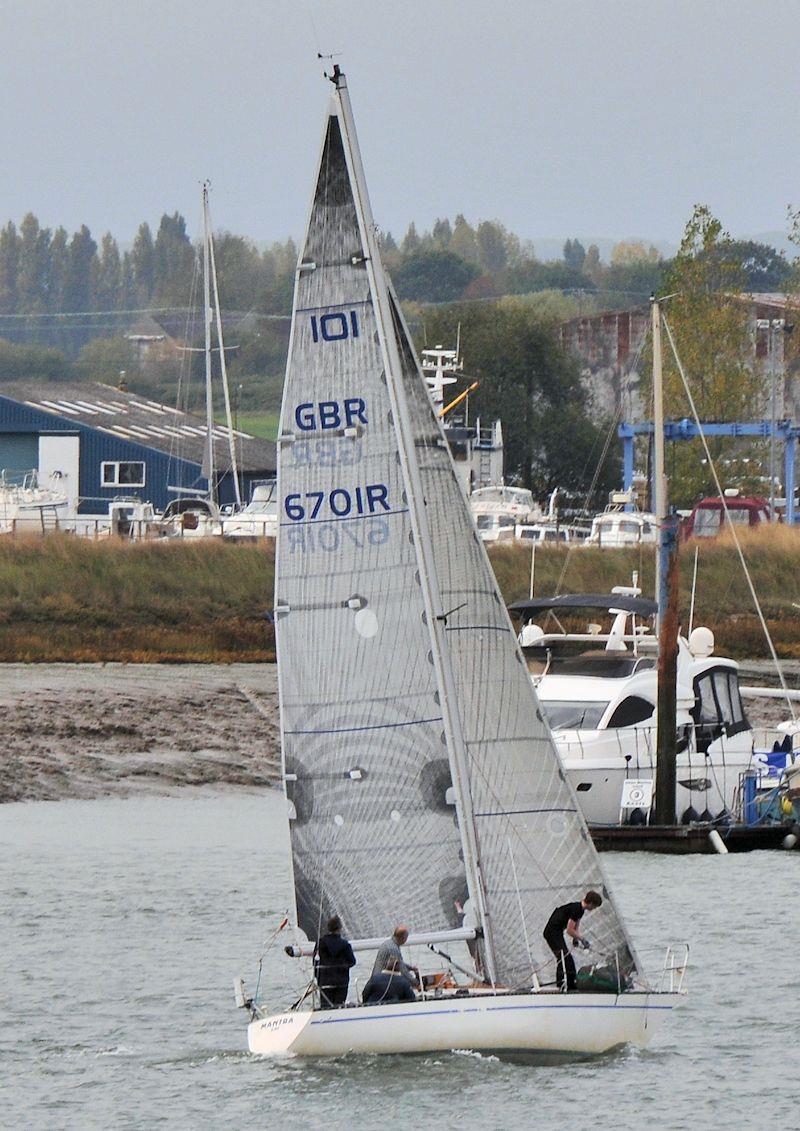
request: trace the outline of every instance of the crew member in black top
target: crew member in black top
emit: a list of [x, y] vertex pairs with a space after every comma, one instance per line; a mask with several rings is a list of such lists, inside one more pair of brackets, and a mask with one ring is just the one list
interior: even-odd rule
[[564, 937], [564, 930], [573, 942], [573, 946], [589, 949], [589, 943], [582, 935], [578, 925], [586, 911], [598, 908], [602, 905], [602, 897], [597, 891], [589, 890], [580, 902], [567, 903], [555, 909], [549, 918], [543, 933], [543, 937], [556, 957], [556, 978], [559, 989], [563, 989], [565, 978], [567, 992], [576, 989], [576, 970], [575, 963]]
[[327, 922], [327, 933], [320, 938], [315, 949], [314, 958], [315, 975], [320, 995], [320, 1008], [325, 1009], [341, 1006], [346, 1002], [349, 984], [349, 970], [357, 963], [350, 942], [342, 936], [342, 922], [338, 916], [334, 916]]

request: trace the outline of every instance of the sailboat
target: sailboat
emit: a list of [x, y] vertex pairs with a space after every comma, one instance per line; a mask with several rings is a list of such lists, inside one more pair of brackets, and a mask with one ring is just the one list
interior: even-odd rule
[[[598, 1053], [626, 1043], [643, 1044], [681, 998], [683, 966], [669, 958], [659, 985], [647, 982], [558, 757], [425, 386], [395, 293], [383, 270], [344, 73], [333, 67], [333, 91], [306, 236], [298, 263], [288, 364], [278, 440], [279, 519], [274, 608], [277, 641], [283, 770], [290, 819], [296, 943], [288, 953], [309, 957], [328, 917], [339, 914], [355, 952], [374, 951], [401, 921], [412, 925], [409, 945], [469, 944], [475, 965], [465, 985], [440, 977], [412, 1003], [314, 1008], [314, 995], [280, 1013], [269, 1014], [238, 987], [238, 1001], [252, 1010], [247, 1039], [252, 1053], [310, 1055], [417, 1052], [458, 1048]], [[558, 992], [542, 930], [552, 910], [593, 887], [604, 894], [592, 925], [593, 957], [617, 973], [613, 992]]]
[[[222, 440], [226, 441], [236, 509], [241, 509], [240, 481], [226, 362], [226, 349], [223, 338], [223, 331], [209, 200], [209, 183], [204, 181], [202, 188], [203, 237], [202, 244], [204, 345], [198, 348], [185, 346], [184, 353], [203, 352], [205, 364], [205, 390], [206, 430], [201, 475], [207, 482], [207, 490], [203, 492], [194, 487], [172, 486], [168, 488], [179, 496], [168, 504], [161, 519], [162, 533], [183, 537], [206, 537], [223, 535], [223, 523], [219, 506], [219, 479], [215, 445]], [[223, 393], [226, 424], [224, 428], [216, 424], [214, 417], [214, 400], [212, 358], [214, 352], [218, 352], [221, 384]], [[213, 327], [216, 331], [217, 347], [213, 345]]]

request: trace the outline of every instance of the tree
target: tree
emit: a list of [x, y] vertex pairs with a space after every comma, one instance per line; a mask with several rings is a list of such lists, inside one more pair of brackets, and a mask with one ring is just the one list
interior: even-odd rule
[[651, 244], [648, 248], [640, 241], [620, 241], [612, 247], [611, 265], [629, 265], [634, 263], [645, 262], [657, 263], [661, 257], [657, 248]]
[[477, 264], [479, 260], [478, 244], [475, 231], [462, 214], [458, 214], [455, 219], [449, 249], [453, 253], [469, 263]]
[[154, 298], [162, 304], [179, 306], [188, 304], [195, 261], [195, 251], [188, 236], [184, 217], [176, 211], [171, 215], [163, 214], [153, 246], [154, 272]]
[[128, 311], [137, 305], [135, 276], [133, 259], [131, 251], [126, 251], [121, 258], [119, 309]]
[[380, 245], [382, 251], [390, 253], [397, 251], [397, 245], [390, 231], [388, 231], [380, 237]]
[[498, 289], [498, 280], [496, 275], [488, 273], [477, 276], [471, 281], [463, 292], [463, 298], [466, 300], [482, 300], [488, 298], [495, 298], [503, 292]]
[[661, 260], [656, 261], [646, 258], [623, 263], [615, 263], [606, 269], [602, 276], [603, 290], [615, 292], [629, 300], [627, 305], [637, 301], [646, 301], [650, 295], [661, 291], [667, 265]]
[[56, 350], [40, 346], [23, 346], [0, 339], [0, 382], [36, 380], [47, 381], [61, 381], [68, 373], [68, 365], [63, 355]]
[[67, 231], [63, 226], [59, 226], [54, 232], [50, 246], [50, 253], [49, 308], [52, 313], [61, 312], [65, 309], [64, 304], [65, 289], [67, 282], [69, 251], [68, 252], [69, 239]]
[[379, 244], [384, 264], [389, 272], [393, 273], [396, 268], [399, 264], [401, 259], [401, 254], [393, 237], [391, 232], [382, 233], [379, 231], [378, 236]]
[[498, 273], [505, 268], [508, 258], [505, 229], [500, 224], [489, 221], [483, 221], [478, 225], [476, 236], [478, 251], [478, 262], [485, 272]]
[[433, 226], [431, 235], [435, 247], [440, 250], [449, 250], [450, 242], [452, 238], [452, 228], [449, 219], [437, 219]]
[[134, 239], [131, 251], [131, 265], [137, 305], [144, 306], [148, 304], [155, 289], [155, 264], [153, 239], [150, 226], [144, 221], [140, 226]]
[[[693, 394], [700, 416], [706, 419], [727, 420], [742, 419], [756, 410], [759, 383], [750, 366], [751, 347], [746, 306], [740, 300], [746, 277], [731, 248], [732, 240], [706, 206], [697, 205], [686, 227], [679, 251], [672, 263], [665, 282], [668, 291], [675, 296], [669, 302], [668, 316], [685, 371], [692, 377]], [[665, 354], [665, 382], [666, 412], [673, 413], [686, 409], [685, 393], [672, 354]]]
[[243, 331], [236, 334], [240, 347], [231, 357], [229, 364], [229, 376], [232, 389], [236, 391], [236, 401], [239, 409], [278, 409], [280, 404], [287, 345], [284, 325], [274, 320], [261, 322], [257, 330]]
[[535, 308], [520, 300], [503, 299], [493, 303], [458, 305], [425, 312], [425, 325], [428, 341], [454, 341], [460, 323], [462, 345], [469, 376], [481, 382], [471, 401], [475, 411], [484, 421], [500, 417], [504, 431], [506, 479], [543, 491], [555, 475], [563, 474], [563, 461], [551, 474], [547, 456], [542, 457], [542, 451], [557, 452], [562, 461], [572, 458], [580, 467], [570, 473], [570, 483], [580, 481], [586, 459], [585, 449], [576, 445], [568, 427], [561, 431], [558, 443], [550, 445], [547, 430], [553, 426], [553, 420], [569, 404], [572, 424], [583, 419], [584, 395], [576, 363], [560, 348], [555, 322], [542, 318]]
[[533, 455], [532, 485], [542, 500], [556, 487], [583, 505], [588, 486], [594, 481], [594, 495], [587, 502], [590, 509], [599, 506], [608, 499], [609, 492], [618, 487], [621, 479], [621, 457], [618, 446], [605, 444], [610, 429], [614, 429], [616, 422], [606, 418], [595, 419], [590, 415], [582, 398], [570, 399], [543, 407], [539, 417], [538, 444]]
[[17, 283], [18, 311], [24, 314], [36, 314], [45, 312], [48, 307], [48, 296], [49, 258], [51, 235], [49, 229], [41, 229], [38, 219], [31, 213], [27, 213], [21, 223], [19, 233], [19, 249]]
[[17, 290], [17, 284], [19, 264], [19, 237], [15, 226], [10, 220], [0, 232], [0, 314], [13, 314], [17, 312], [18, 297]]
[[738, 241], [730, 240], [725, 249], [725, 254], [739, 264], [745, 276], [745, 286], [749, 291], [758, 292], [781, 291], [788, 285], [793, 270], [784, 255], [771, 246], [755, 241]]
[[406, 258], [394, 275], [394, 281], [399, 297], [424, 302], [448, 302], [460, 298], [469, 284], [479, 273], [478, 268], [451, 252], [430, 250], [418, 252]]
[[582, 267], [583, 272], [594, 284], [599, 284], [602, 273], [602, 266], [597, 245], [591, 244], [588, 249]]
[[83, 346], [74, 364], [76, 375], [83, 381], [96, 381], [116, 386], [120, 379], [120, 374], [124, 371], [128, 379], [134, 376], [136, 365], [135, 346], [125, 336], [112, 338], [96, 338]]
[[[752, 347], [748, 322], [748, 306], [740, 298], [746, 279], [729, 237], [707, 206], [696, 205], [684, 233], [679, 251], [670, 266], [664, 285], [672, 296], [665, 310], [701, 421], [742, 421], [760, 414], [762, 407], [761, 380], [752, 365]], [[707, 493], [714, 483], [704, 462], [698, 441], [677, 444], [669, 459], [673, 467], [672, 501], [677, 505], [690, 505], [700, 493]], [[663, 374], [665, 414], [677, 419], [688, 414], [689, 407], [680, 374], [669, 345], [665, 343]], [[736, 448], [736, 441], [721, 439], [712, 444], [712, 455], [716, 460]], [[650, 390], [650, 365], [645, 359], [643, 389]]]
[[214, 241], [215, 257], [221, 306], [230, 310], [248, 310], [252, 306], [254, 297], [258, 291], [261, 273], [261, 256], [251, 242], [242, 237], [226, 232], [217, 235]]
[[583, 270], [586, 257], [586, 250], [578, 239], [569, 239], [564, 243], [563, 254], [563, 259], [567, 266], [575, 270], [579, 271]]
[[74, 234], [69, 242], [66, 270], [66, 277], [64, 291], [64, 310], [69, 312], [88, 311], [93, 307], [93, 286], [97, 264], [96, 256], [97, 246], [88, 227], [83, 224], [79, 231]]
[[414, 254], [420, 247], [420, 239], [418, 235], [416, 227], [412, 220], [403, 239], [401, 246], [401, 252], [404, 257]]
[[509, 269], [506, 278], [506, 290], [512, 294], [521, 294], [548, 289], [571, 290], [593, 290], [594, 286], [585, 274], [569, 266], [562, 261], [547, 263], [540, 263], [536, 261], [527, 261]]
[[121, 287], [122, 269], [118, 245], [112, 235], [107, 232], [102, 238], [95, 287], [95, 298], [98, 309], [108, 311], [116, 309], [119, 303]]
[[290, 239], [285, 244], [275, 243], [263, 252], [262, 257], [259, 288], [253, 304], [260, 312], [275, 314], [287, 314], [291, 311], [294, 281], [294, 275], [298, 252], [294, 241]]

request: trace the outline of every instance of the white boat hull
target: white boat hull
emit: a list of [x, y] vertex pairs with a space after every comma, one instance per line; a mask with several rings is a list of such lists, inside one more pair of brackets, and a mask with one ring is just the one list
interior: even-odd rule
[[524, 994], [430, 1000], [381, 1006], [354, 1007], [325, 1011], [289, 1012], [255, 1020], [247, 1027], [250, 1052], [263, 1055], [335, 1056], [350, 1053], [388, 1054], [419, 1053], [456, 1049], [566, 1053], [600, 1053], [627, 1044], [645, 1046], [664, 1018], [684, 999], [677, 993], [580, 994]]
[[[584, 817], [589, 824], [615, 825], [620, 823], [620, 804], [626, 779], [654, 780], [656, 773], [655, 728], [637, 728], [591, 732], [556, 731], [554, 737], [562, 764], [576, 792]], [[752, 733], [747, 731], [730, 738], [725, 737], [711, 744], [707, 752], [687, 751], [678, 755], [676, 765], [676, 816], [679, 821], [687, 809], [692, 808], [700, 815], [707, 810], [715, 817], [725, 809], [734, 814], [739, 808], [742, 775], [753, 767]]]

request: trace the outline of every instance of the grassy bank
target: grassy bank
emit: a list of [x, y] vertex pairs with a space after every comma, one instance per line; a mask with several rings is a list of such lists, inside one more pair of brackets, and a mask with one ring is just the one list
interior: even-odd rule
[[[680, 546], [680, 616], [684, 632], [688, 623], [695, 547], [699, 548], [698, 573], [694, 625], [705, 624], [715, 632], [719, 651], [735, 657], [766, 658], [769, 653], [735, 546], [729, 535], [717, 539], [687, 543]], [[780, 657], [800, 658], [800, 611], [793, 603], [800, 603], [800, 529], [779, 527], [746, 530], [738, 535], [763, 612]], [[630, 583], [633, 570], [637, 570], [644, 595], [654, 595], [654, 557], [651, 548], [624, 550], [589, 550], [580, 548], [570, 552], [558, 549], [536, 552], [536, 594], [543, 597], [556, 592], [608, 592], [613, 585]], [[497, 547], [492, 555], [495, 571], [507, 602], [529, 595], [530, 549], [514, 545]]]
[[43, 541], [0, 542], [0, 661], [254, 662], [274, 659], [274, 639], [264, 616], [272, 601], [273, 552], [265, 547], [211, 542], [196, 544], [163, 541], [143, 544], [96, 543], [86, 540], [52, 536]]
[[[274, 659], [274, 637], [264, 615], [271, 603], [274, 555], [268, 547], [219, 543], [100, 543], [54, 536], [44, 541], [0, 542], [0, 661], [256, 662]], [[733, 544], [727, 538], [701, 544], [695, 620], [714, 629], [720, 650], [738, 657], [766, 657], [767, 650]], [[800, 531], [778, 528], [745, 535], [744, 549], [779, 655], [788, 658], [800, 658], [800, 595]], [[536, 595], [564, 592], [607, 592], [613, 584], [629, 584], [632, 571], [638, 569], [645, 594], [653, 592], [653, 552], [547, 549], [536, 551]], [[506, 600], [528, 595], [530, 549], [514, 545], [495, 547], [491, 557]], [[681, 549], [681, 619], [687, 624], [694, 550], [692, 545]]]
[[256, 436], [267, 439], [274, 440], [277, 435], [279, 411], [269, 411], [267, 412], [239, 412], [236, 422], [237, 427]]

